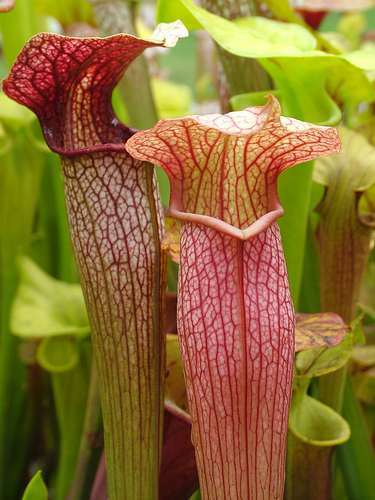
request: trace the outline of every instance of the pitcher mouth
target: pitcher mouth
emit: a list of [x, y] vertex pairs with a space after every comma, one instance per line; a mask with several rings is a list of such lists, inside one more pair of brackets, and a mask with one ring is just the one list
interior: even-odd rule
[[122, 152], [130, 156], [125, 147], [125, 141], [122, 143], [101, 143], [85, 147], [79, 147], [72, 149], [56, 146], [49, 145], [50, 149], [55, 153], [63, 157], [70, 158], [97, 153], [101, 153]]
[[246, 241], [251, 239], [263, 232], [269, 227], [276, 222], [279, 218], [283, 216], [284, 211], [279, 202], [277, 201], [273, 209], [260, 217], [243, 230], [227, 222], [221, 220], [215, 217], [201, 214], [196, 214], [179, 210], [172, 206], [166, 210], [166, 215], [173, 217], [184, 222], [188, 222], [200, 224], [242, 241]]

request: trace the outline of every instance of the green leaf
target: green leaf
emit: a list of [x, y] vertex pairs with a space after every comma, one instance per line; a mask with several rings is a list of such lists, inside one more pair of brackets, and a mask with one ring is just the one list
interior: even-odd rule
[[190, 498], [189, 500], [201, 500], [201, 495], [200, 490], [197, 490]]
[[191, 0], [179, 0], [175, 3], [180, 2], [194, 17], [201, 27], [205, 29], [220, 46], [229, 52], [239, 56], [255, 58], [301, 56], [307, 51], [313, 51], [316, 47], [316, 39], [309, 31], [298, 25], [283, 23], [260, 17], [242, 18], [235, 21], [230, 21], [213, 14], [198, 6]]
[[344, 127], [340, 127], [340, 135], [342, 143], [342, 149], [340, 153], [329, 157], [320, 159], [316, 162], [314, 172], [314, 180], [323, 185], [329, 187], [335, 186], [339, 183], [342, 190], [352, 193], [365, 191], [375, 184], [375, 147], [368, 142], [363, 135]]
[[43, 480], [41, 471], [38, 471], [33, 477], [30, 481], [26, 488], [22, 497], [22, 500], [48, 500], [48, 491], [46, 486]]
[[41, 15], [55, 17], [63, 26], [70, 25], [74, 23], [88, 23], [93, 22], [93, 16], [92, 7], [87, 0], [66, 0], [63, 2], [57, 2], [54, 0], [39, 0], [36, 2], [36, 11]]
[[342, 148], [340, 153], [323, 160], [319, 160], [315, 163], [314, 180], [326, 187], [325, 195], [317, 209], [319, 215], [318, 236], [320, 255], [320, 268], [321, 302], [324, 310], [333, 310], [349, 321], [354, 315], [359, 297], [361, 283], [370, 249], [372, 231], [371, 220], [375, 215], [375, 209], [368, 204], [363, 205], [357, 202], [375, 182], [375, 148], [360, 134], [342, 127], [340, 133]]
[[2, 91], [0, 94], [0, 121], [6, 126], [15, 131], [22, 127], [28, 126], [36, 119], [34, 114], [30, 110], [7, 97]]
[[192, 94], [190, 89], [188, 86], [174, 83], [170, 81], [159, 79], [153, 79], [151, 82], [153, 92], [156, 106], [160, 118], [172, 118], [188, 114], [192, 101]]
[[289, 428], [294, 435], [304, 442], [311, 445], [324, 447], [328, 447], [344, 443], [350, 438], [350, 428], [347, 422], [337, 413], [329, 407], [306, 394], [294, 395], [291, 407], [289, 422]]
[[82, 291], [79, 285], [66, 283], [56, 280], [48, 275], [29, 259], [24, 257], [20, 259], [20, 285], [13, 306], [11, 318], [11, 330], [17, 336], [29, 339], [35, 339], [47, 337], [71, 335], [81, 337], [88, 335], [90, 330]]
[[355, 340], [353, 331], [346, 335], [343, 341], [335, 347], [328, 348], [322, 347], [300, 352], [296, 358], [296, 367], [297, 375], [310, 378], [314, 377], [318, 377], [337, 370], [345, 365], [350, 358]]
[[0, 27], [2, 38], [2, 47], [4, 58], [9, 65], [13, 63], [24, 44], [24, 43], [42, 28], [42, 21], [40, 17], [36, 15], [34, 2], [27, 0], [16, 0], [14, 9], [6, 13], [2, 13], [0, 16]]
[[296, 329], [295, 333], [296, 341], [295, 351], [297, 352], [324, 346], [325, 347], [331, 347], [340, 343], [349, 330], [347, 326], [339, 316], [333, 313], [315, 313], [311, 314], [296, 314]]
[[187, 29], [190, 30], [200, 29], [201, 27], [200, 23], [196, 19], [189, 11], [189, 10], [178, 1], [162, 0], [157, 0], [157, 9], [156, 18], [158, 23], [164, 22], [168, 23], [173, 22], [179, 19], [182, 20]]
[[42, 340], [37, 349], [36, 358], [39, 364], [46, 370], [55, 373], [59, 373], [71, 370], [73, 368], [78, 364], [79, 358], [79, 352], [76, 340], [74, 338], [64, 337], [49, 337]]
[[352, 355], [352, 359], [359, 367], [361, 369], [370, 367], [375, 366], [375, 345], [358, 345], [360, 346], [355, 346]]
[[187, 398], [181, 357], [180, 352], [179, 343], [177, 335], [168, 334], [167, 337], [166, 349], [167, 353], [166, 372], [166, 380], [165, 395], [166, 399], [172, 402], [177, 406], [187, 412]]
[[321, 123], [330, 118], [334, 103], [332, 97], [341, 102], [356, 102], [373, 100], [375, 96], [374, 90], [362, 70], [375, 69], [375, 58], [371, 56], [371, 51], [363, 50], [336, 56], [316, 49], [317, 45], [315, 37], [306, 29], [296, 24], [273, 21], [265, 18], [242, 18], [236, 21], [229, 21], [206, 11], [198, 6], [191, 0], [177, 0], [185, 6], [221, 47], [234, 55], [251, 58], [257, 58], [273, 78], [278, 89], [289, 103], [290, 110], [296, 117]]
[[362, 500], [372, 498], [375, 490], [375, 456], [369, 433], [361, 406], [356, 398], [354, 394], [350, 377], [348, 377], [345, 389], [345, 394], [343, 408], [343, 416], [349, 422], [351, 429], [351, 437], [349, 441], [342, 446], [338, 447], [337, 452], [338, 463], [342, 472], [349, 500]]
[[272, 95], [276, 97], [282, 105], [281, 93], [276, 90], [266, 90], [264, 91], [252, 92], [236, 95], [230, 98], [231, 108], [235, 111], [240, 111], [248, 107], [264, 105], [269, 95]]

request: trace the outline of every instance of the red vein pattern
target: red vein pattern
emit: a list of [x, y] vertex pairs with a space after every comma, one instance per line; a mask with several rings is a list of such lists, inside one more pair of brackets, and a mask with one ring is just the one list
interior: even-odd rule
[[130, 158], [123, 144], [133, 132], [117, 122], [111, 106], [112, 89], [130, 62], [148, 46], [157, 45], [124, 34], [102, 39], [82, 39], [42, 34], [33, 38], [22, 51], [3, 87], [9, 96], [32, 109], [39, 117], [48, 145], [61, 155], [70, 228], [93, 333], [93, 344], [98, 365], [105, 435], [106, 457], [109, 473], [109, 496], [113, 500], [157, 498], [162, 426], [164, 366], [164, 341], [161, 328], [163, 265], [160, 248], [162, 234], [161, 211], [151, 165]]
[[127, 143], [126, 148], [136, 159], [160, 162], [171, 180], [170, 214], [184, 221], [181, 238], [178, 311], [178, 331], [182, 349], [190, 412], [192, 417], [192, 437], [195, 448], [203, 499], [234, 500], [282, 499], [284, 487], [285, 446], [292, 377], [295, 320], [278, 226], [273, 221], [282, 214], [275, 188], [278, 174], [284, 169], [299, 162], [339, 150], [339, 139], [335, 130], [280, 117], [280, 107], [274, 98], [267, 105], [227, 115], [212, 115], [160, 121], [152, 130], [135, 134]]

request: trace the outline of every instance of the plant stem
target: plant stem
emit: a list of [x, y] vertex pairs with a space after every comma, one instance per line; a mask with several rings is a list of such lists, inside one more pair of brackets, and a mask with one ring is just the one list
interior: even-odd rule
[[68, 372], [52, 374], [52, 384], [59, 429], [60, 441], [58, 472], [56, 483], [55, 496], [56, 500], [65, 500], [74, 472], [79, 446], [80, 439], [82, 432], [86, 406], [85, 404], [88, 387], [88, 354], [81, 348], [81, 357], [78, 365]]
[[332, 452], [332, 448], [310, 445], [303, 442], [289, 432], [288, 439], [287, 469], [286, 500], [312, 500], [329, 498], [330, 494], [330, 465]]
[[351, 437], [349, 441], [342, 446], [337, 447], [337, 457], [348, 496], [352, 500], [362, 500], [372, 498], [375, 490], [375, 456], [362, 410], [359, 403], [356, 398], [354, 393], [351, 379], [347, 377], [343, 401], [343, 416], [348, 422], [351, 428]]
[[[30, 239], [36, 206], [42, 169], [42, 160], [29, 143], [25, 132], [20, 129], [11, 150], [1, 157], [0, 182], [0, 329], [1, 334], [0, 343], [0, 498], [16, 497], [19, 484], [19, 478], [25, 465], [25, 451], [28, 447], [27, 438], [19, 428], [27, 412], [26, 387], [26, 370], [18, 355], [18, 341], [11, 333], [9, 325], [10, 311], [18, 281], [18, 275], [16, 263], [18, 256], [27, 249]], [[10, 459], [12, 463], [12, 470], [8, 471]], [[24, 157], [26, 151], [28, 156], [28, 162]]]
[[[322, 311], [331, 311], [340, 315], [348, 325], [355, 318], [355, 310], [362, 278], [370, 248], [371, 232], [359, 223], [355, 198], [355, 194], [346, 188], [346, 184], [338, 181], [327, 192], [324, 202], [326, 207], [334, 207], [330, 209], [322, 206], [319, 227], [320, 264], [321, 304]], [[348, 367], [344, 367], [319, 379], [319, 396], [321, 401], [341, 413], [345, 383]]]
[[68, 495], [66, 500], [77, 500], [81, 499], [85, 483], [86, 476], [92, 453], [92, 438], [98, 431], [100, 412], [100, 401], [98, 385], [98, 379], [96, 367], [94, 358], [92, 360], [90, 382], [86, 406], [86, 410], [81, 439], [75, 471], [74, 478]]

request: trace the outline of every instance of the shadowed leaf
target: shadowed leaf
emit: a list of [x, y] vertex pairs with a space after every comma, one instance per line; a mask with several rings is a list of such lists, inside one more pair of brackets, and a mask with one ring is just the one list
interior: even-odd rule
[[59, 373], [71, 370], [73, 368], [79, 363], [79, 350], [75, 339], [67, 337], [60, 337], [44, 338], [39, 345], [36, 354], [36, 359], [40, 365], [46, 370], [53, 373]]
[[352, 355], [352, 360], [361, 368], [367, 368], [375, 365], [375, 345], [360, 345], [354, 347]]
[[166, 376], [166, 382], [165, 397], [172, 402], [178, 407], [187, 412], [187, 398], [181, 357], [178, 336], [169, 334], [167, 337], [167, 353]]
[[20, 260], [20, 285], [13, 305], [11, 321], [12, 332], [17, 336], [29, 339], [36, 339], [46, 337], [71, 335], [80, 337], [88, 335], [90, 330], [82, 291], [80, 285], [61, 282], [51, 277], [43, 271], [29, 259], [23, 256]]
[[331, 347], [340, 343], [349, 330], [347, 326], [339, 316], [333, 313], [300, 314], [302, 313], [296, 315], [296, 329], [295, 334], [296, 340], [295, 351], [297, 352], [323, 346], [327, 347]]
[[162, 247], [168, 254], [173, 261], [178, 264], [180, 257], [180, 240], [181, 226], [181, 222], [175, 219], [170, 217], [165, 217], [165, 234], [162, 243]]
[[352, 353], [353, 347], [356, 341], [356, 333], [354, 329], [352, 329], [339, 344], [332, 347], [319, 347], [298, 353], [296, 359], [296, 372], [298, 376], [307, 377], [307, 378], [318, 377], [337, 370], [346, 364]]
[[359, 295], [360, 287], [370, 248], [373, 220], [375, 213], [373, 205], [365, 200], [361, 204], [361, 200], [375, 183], [375, 148], [360, 134], [345, 128], [340, 128], [340, 135], [342, 142], [342, 151], [328, 159], [320, 159], [315, 163], [314, 176], [315, 181], [325, 186], [326, 190], [325, 195], [317, 209], [320, 216], [318, 228], [318, 237], [320, 252], [320, 266], [321, 298], [323, 310], [334, 311], [342, 316], [345, 321], [350, 322], [354, 315]]
[[42, 476], [41, 471], [38, 471], [33, 477], [26, 488], [22, 498], [22, 500], [48, 500], [48, 491], [43, 480]]

